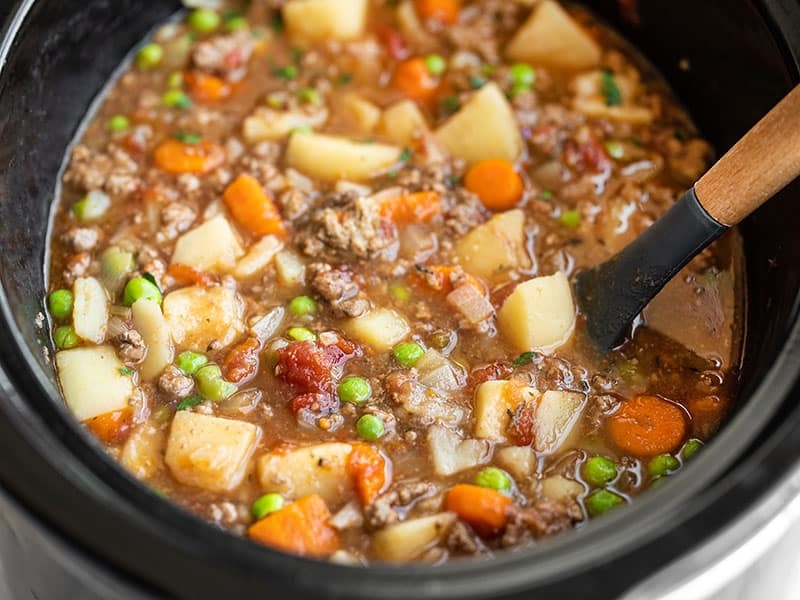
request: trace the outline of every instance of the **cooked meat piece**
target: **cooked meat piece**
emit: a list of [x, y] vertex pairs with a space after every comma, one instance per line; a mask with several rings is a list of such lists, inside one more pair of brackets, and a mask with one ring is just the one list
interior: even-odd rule
[[254, 45], [252, 37], [248, 29], [244, 29], [222, 36], [217, 36], [200, 42], [196, 44], [192, 53], [192, 60], [195, 67], [232, 80], [239, 80], [245, 73], [247, 64], [252, 54]]
[[71, 227], [62, 237], [63, 241], [71, 246], [74, 251], [79, 252], [89, 251], [95, 247], [99, 238], [99, 233], [97, 229], [88, 227]]
[[311, 197], [307, 194], [297, 189], [288, 189], [278, 196], [277, 199], [282, 214], [286, 219], [295, 220], [307, 212], [313, 204]]
[[366, 313], [370, 308], [370, 302], [363, 295], [357, 283], [353, 281], [351, 272], [341, 269], [336, 269], [325, 263], [313, 263], [307, 267], [311, 280], [311, 285], [330, 305], [339, 316], [357, 317]]
[[571, 528], [577, 522], [583, 520], [583, 514], [578, 504], [574, 502], [558, 502], [543, 498], [538, 500], [531, 507], [519, 507], [512, 504], [509, 509], [509, 522], [500, 540], [501, 547], [509, 547], [517, 545], [522, 540], [529, 536], [536, 538], [552, 535]]
[[171, 202], [164, 207], [161, 212], [161, 220], [163, 225], [162, 232], [167, 239], [175, 239], [179, 234], [188, 230], [195, 221], [197, 216], [195, 210], [190, 206], [177, 202]]
[[117, 347], [117, 352], [121, 360], [127, 364], [138, 364], [145, 358], [147, 349], [141, 334], [136, 330], [132, 328], [126, 330], [119, 334], [115, 340]]
[[489, 216], [488, 212], [481, 203], [477, 196], [462, 188], [460, 188], [452, 194], [453, 200], [450, 206], [445, 212], [445, 224], [451, 231], [457, 235], [464, 235], [472, 229], [488, 220]]
[[585, 435], [589, 436], [601, 432], [606, 417], [619, 402], [619, 399], [612, 395], [608, 394], [603, 394], [599, 395], [593, 395], [589, 396], [588, 403], [585, 410], [584, 419]]
[[91, 256], [85, 252], [81, 252], [74, 255], [67, 260], [65, 268], [62, 275], [65, 285], [71, 286], [77, 278], [84, 276], [88, 273], [91, 262]]
[[475, 535], [467, 525], [461, 521], [456, 521], [450, 530], [446, 537], [445, 544], [449, 550], [458, 554], [465, 555], [470, 555], [478, 553], [481, 548], [481, 544]]
[[158, 388], [173, 397], [178, 398], [184, 398], [190, 395], [194, 389], [194, 382], [193, 378], [185, 375], [175, 365], [168, 365], [158, 380]]
[[379, 497], [365, 508], [365, 523], [371, 530], [379, 529], [400, 521], [403, 510], [398, 511], [398, 509], [408, 509], [413, 502], [432, 493], [436, 489], [431, 483], [421, 482], [412, 482], [396, 484], [393, 489]]
[[113, 166], [112, 160], [107, 154], [93, 150], [81, 144], [74, 147], [72, 151], [70, 164], [64, 175], [64, 182], [77, 188], [84, 192], [94, 189], [102, 188]]

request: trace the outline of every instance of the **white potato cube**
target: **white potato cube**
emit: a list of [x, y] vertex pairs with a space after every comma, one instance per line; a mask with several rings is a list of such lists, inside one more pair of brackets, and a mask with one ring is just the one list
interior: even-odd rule
[[314, 128], [323, 125], [328, 117], [328, 109], [321, 108], [316, 111], [308, 113], [306, 112], [278, 110], [262, 106], [256, 108], [243, 122], [242, 131], [245, 141], [250, 144], [266, 141], [278, 141], [287, 137], [294, 129], [304, 127]]
[[420, 554], [440, 541], [447, 533], [456, 520], [456, 513], [444, 512], [434, 515], [410, 520], [395, 524], [378, 531], [373, 537], [373, 549], [380, 559], [391, 562], [407, 562], [417, 558]]
[[101, 344], [105, 339], [108, 317], [108, 300], [106, 290], [98, 280], [92, 277], [75, 279], [73, 290], [74, 295], [73, 314], [73, 326], [76, 334], [81, 338], [96, 344]]
[[376, 308], [364, 315], [346, 320], [344, 326], [345, 330], [357, 340], [370, 346], [377, 351], [389, 350], [409, 334], [410, 328], [404, 317], [392, 309]]
[[438, 475], [447, 476], [486, 463], [492, 458], [492, 446], [487, 440], [463, 439], [456, 433], [445, 427], [434, 425], [428, 429], [427, 438], [435, 471]]
[[427, 121], [416, 103], [410, 100], [405, 100], [389, 106], [383, 113], [377, 126], [377, 132], [393, 143], [403, 146], [414, 146], [428, 130]]
[[512, 108], [501, 89], [493, 81], [477, 91], [464, 106], [435, 132], [436, 139], [451, 155], [471, 163], [486, 159], [501, 159], [515, 161], [522, 152], [523, 142]]
[[546, 497], [557, 502], [574, 500], [585, 492], [583, 485], [575, 480], [568, 479], [560, 475], [553, 475], [542, 480], [541, 485], [542, 494]]
[[584, 69], [597, 66], [601, 59], [601, 49], [595, 40], [554, 0], [542, 0], [534, 9], [527, 21], [522, 25], [506, 47], [505, 54], [510, 60], [529, 62], [537, 66], [565, 69]]
[[484, 279], [491, 280], [520, 268], [530, 267], [530, 260], [526, 252], [524, 226], [525, 220], [524, 213], [518, 208], [494, 216], [490, 221], [476, 227], [456, 243], [455, 249], [460, 263], [468, 273]]
[[250, 247], [246, 254], [238, 262], [233, 272], [234, 276], [240, 279], [245, 279], [261, 273], [272, 261], [275, 256], [283, 247], [283, 243], [280, 239], [273, 235], [266, 235]]
[[568, 340], [574, 329], [576, 318], [576, 313], [569, 282], [561, 271], [551, 276], [537, 277], [519, 284], [503, 304], [497, 315], [499, 331], [521, 352], [530, 351], [551, 352]]
[[218, 215], [184, 234], [177, 240], [171, 262], [175, 264], [186, 264], [200, 271], [215, 272], [226, 272], [234, 268], [236, 262], [244, 253], [237, 237], [227, 219], [223, 215]]
[[168, 323], [164, 317], [160, 306], [156, 302], [142, 297], [132, 305], [132, 316], [136, 330], [140, 333], [147, 348], [147, 353], [145, 358], [139, 366], [139, 375], [143, 381], [150, 381], [159, 376], [166, 366], [173, 361], [174, 351]]
[[289, 0], [283, 7], [283, 16], [287, 31], [291, 37], [304, 41], [324, 41], [332, 39], [347, 40], [360, 37], [364, 32], [366, 21], [368, 4], [368, 0]]
[[289, 287], [299, 286], [304, 284], [305, 280], [305, 264], [300, 256], [294, 252], [287, 249], [279, 252], [275, 255], [274, 260], [279, 284]]
[[586, 401], [584, 394], [574, 392], [558, 391], [547, 391], [541, 396], [536, 409], [534, 423], [534, 447], [538, 452], [547, 453], [553, 453], [559, 450], [567, 439], [578, 421]]
[[243, 314], [244, 308], [242, 302], [234, 290], [220, 286], [210, 287], [192, 286], [173, 291], [165, 296], [163, 302], [163, 313], [169, 326], [172, 338], [179, 347], [205, 353], [213, 341], [220, 347], [224, 347], [235, 341], [244, 331]]
[[318, 494], [330, 505], [339, 505], [353, 489], [353, 483], [347, 472], [347, 462], [353, 447], [347, 443], [330, 442], [286, 451], [278, 450], [260, 457], [257, 462], [258, 476], [262, 489], [266, 492], [278, 492], [289, 498], [295, 499], [311, 494]]
[[476, 388], [474, 409], [475, 423], [473, 433], [477, 438], [485, 438], [497, 442], [507, 442], [506, 432], [511, 422], [511, 416], [523, 402], [536, 402], [540, 395], [536, 389], [506, 380], [496, 380], [483, 382]]
[[329, 180], [346, 179], [354, 181], [364, 181], [384, 173], [399, 162], [402, 150], [398, 147], [381, 144], [356, 142], [348, 138], [321, 134], [298, 132], [291, 136], [286, 152], [286, 164], [307, 175]]
[[134, 389], [133, 379], [125, 370], [125, 366], [120, 362], [114, 349], [110, 346], [97, 346], [93, 347], [80, 347], [56, 352], [55, 359], [56, 367], [63, 394], [67, 405], [78, 420], [83, 421], [108, 413], [127, 408]]
[[495, 453], [495, 458], [498, 464], [510, 473], [514, 477], [520, 481], [528, 477], [535, 471], [537, 464], [537, 459], [535, 454], [530, 446], [510, 446], [499, 449]]
[[354, 93], [347, 93], [341, 97], [340, 101], [343, 112], [354, 127], [363, 134], [371, 133], [375, 128], [381, 117], [381, 109], [373, 103]]
[[163, 451], [166, 441], [166, 434], [161, 428], [145, 423], [137, 428], [127, 439], [123, 447], [120, 457], [120, 461], [124, 467], [136, 477], [140, 479], [146, 479], [155, 475], [164, 463]]

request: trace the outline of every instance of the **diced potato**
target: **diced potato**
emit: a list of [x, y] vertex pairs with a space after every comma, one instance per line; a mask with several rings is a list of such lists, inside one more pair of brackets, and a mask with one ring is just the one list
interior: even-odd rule
[[368, 4], [368, 0], [289, 0], [283, 7], [283, 16], [287, 31], [293, 38], [305, 41], [323, 41], [332, 39], [347, 40], [360, 37], [364, 32], [366, 21]]
[[406, 320], [398, 313], [392, 309], [376, 308], [362, 316], [349, 319], [345, 322], [344, 328], [352, 336], [358, 340], [370, 346], [377, 351], [384, 351], [390, 349], [409, 334], [410, 328]]
[[521, 480], [526, 478], [533, 473], [537, 465], [536, 455], [530, 446], [509, 446], [496, 451], [495, 456], [497, 463], [511, 474], [515, 478]]
[[602, 92], [601, 82], [602, 74], [601, 70], [597, 70], [576, 76], [572, 82], [571, 87], [575, 95], [573, 99], [573, 109], [590, 117], [606, 119], [637, 125], [648, 124], [654, 120], [655, 116], [651, 109], [633, 104], [639, 85], [639, 81], [620, 73], [615, 74], [614, 79], [620, 91], [622, 104], [610, 106], [608, 105]]
[[286, 152], [286, 164], [307, 175], [329, 180], [346, 179], [357, 181], [364, 181], [383, 173], [398, 163], [402, 150], [398, 147], [381, 144], [356, 142], [347, 138], [313, 133], [304, 133], [298, 132], [291, 136]]
[[178, 411], [174, 416], [166, 448], [165, 461], [176, 480], [183, 484], [197, 487], [216, 492], [230, 491], [239, 485], [244, 476], [253, 453], [261, 435], [261, 430], [258, 426], [241, 421], [221, 418], [185, 411]]
[[242, 256], [244, 252], [231, 226], [225, 217], [218, 215], [184, 234], [177, 240], [171, 263], [176, 264], [186, 264], [200, 271], [215, 272], [226, 272], [234, 268], [237, 259]]
[[455, 249], [460, 263], [468, 273], [484, 279], [491, 280], [517, 269], [530, 267], [530, 260], [525, 249], [524, 214], [519, 208], [492, 216], [491, 220], [474, 228], [457, 243]]
[[299, 286], [304, 284], [305, 280], [305, 264], [301, 258], [297, 254], [290, 250], [284, 250], [279, 252], [275, 255], [274, 260], [279, 284], [289, 287]]
[[507, 442], [506, 432], [511, 420], [511, 416], [522, 402], [535, 402], [540, 396], [539, 392], [533, 388], [522, 385], [516, 382], [505, 380], [486, 381], [479, 385], [475, 394], [475, 423], [473, 432], [476, 437], [483, 438], [498, 442]]
[[445, 512], [434, 515], [410, 520], [395, 524], [378, 531], [373, 537], [373, 548], [376, 554], [380, 559], [391, 562], [405, 562], [415, 559], [427, 549], [437, 544], [447, 533], [456, 520], [456, 513]]
[[76, 334], [81, 338], [96, 344], [100, 344], [104, 341], [107, 327], [108, 315], [108, 299], [105, 289], [99, 281], [92, 277], [75, 279], [73, 290], [74, 295], [73, 316], [73, 326]]
[[264, 492], [278, 492], [290, 498], [298, 498], [310, 494], [318, 494], [330, 505], [340, 505], [353, 488], [352, 480], [347, 473], [347, 460], [353, 448], [349, 443], [330, 442], [288, 451], [276, 451], [260, 457], [257, 462], [259, 481]]
[[306, 112], [279, 110], [261, 106], [255, 109], [243, 122], [242, 131], [245, 141], [250, 144], [266, 141], [278, 141], [287, 137], [294, 129], [304, 127], [314, 128], [322, 126], [328, 118], [328, 111], [324, 108], [311, 112]]
[[560, 501], [573, 500], [585, 492], [584, 486], [574, 480], [568, 479], [560, 475], [553, 475], [542, 480], [541, 485], [542, 494], [546, 497], [556, 502]]
[[205, 352], [213, 341], [221, 348], [231, 344], [244, 332], [243, 313], [243, 304], [234, 290], [223, 287], [210, 287], [192, 286], [179, 289], [166, 295], [163, 301], [163, 312], [175, 343], [180, 347], [199, 352]]
[[461, 423], [464, 417], [464, 410], [455, 402], [449, 400], [444, 396], [437, 392], [436, 388], [427, 387], [414, 378], [408, 378], [403, 385], [403, 392], [399, 395], [397, 400], [400, 406], [410, 415], [413, 422], [429, 425], [435, 422], [457, 426]]
[[128, 438], [123, 447], [120, 458], [122, 465], [137, 478], [146, 479], [156, 474], [163, 464], [163, 451], [166, 440], [166, 434], [162, 429], [149, 424], [142, 424]]
[[413, 146], [428, 129], [427, 121], [416, 103], [410, 100], [403, 100], [387, 108], [383, 113], [377, 126], [378, 133], [384, 136], [393, 143], [403, 146]]
[[492, 455], [492, 446], [487, 440], [463, 439], [456, 433], [447, 428], [438, 425], [434, 425], [429, 428], [427, 437], [435, 470], [438, 475], [447, 476], [488, 462]]
[[585, 404], [585, 396], [579, 393], [560, 391], [546, 391], [541, 397], [535, 412], [534, 427], [534, 447], [538, 452], [547, 453], [556, 452], [566, 440], [577, 422]]
[[266, 235], [256, 242], [238, 262], [233, 272], [234, 276], [240, 279], [248, 278], [260, 273], [270, 264], [275, 256], [283, 247], [283, 243], [280, 239], [273, 235]]
[[563, 69], [585, 69], [597, 66], [601, 59], [601, 49], [595, 40], [554, 0], [542, 0], [534, 9], [527, 21], [523, 24], [508, 44], [505, 51], [507, 57], [511, 60], [529, 62], [535, 65]]
[[173, 361], [174, 351], [170, 331], [170, 327], [163, 315], [161, 308], [156, 302], [142, 297], [132, 305], [132, 316], [136, 330], [142, 335], [143, 340], [147, 347], [147, 353], [145, 358], [139, 366], [139, 375], [143, 381], [150, 381], [160, 375], [164, 368]]
[[341, 106], [344, 113], [355, 128], [362, 133], [366, 134], [373, 132], [381, 117], [381, 109], [373, 103], [354, 93], [348, 93], [341, 97]]
[[438, 389], [439, 391], [446, 392], [458, 389], [463, 383], [465, 376], [463, 369], [434, 349], [428, 349], [425, 353], [417, 362], [415, 366], [419, 373], [418, 381], [426, 386]]
[[537, 277], [518, 285], [499, 310], [497, 316], [499, 331], [521, 352], [533, 350], [543, 352], [550, 352], [567, 341], [573, 331], [576, 318], [575, 308], [568, 279], [561, 271], [551, 276]]
[[55, 361], [59, 379], [66, 403], [77, 419], [83, 421], [97, 416], [127, 408], [134, 389], [133, 377], [125, 373], [125, 366], [120, 362], [114, 349], [110, 346], [96, 346], [94, 347], [82, 347], [56, 352]]
[[523, 141], [512, 109], [502, 90], [493, 81], [477, 91], [467, 103], [435, 132], [436, 139], [449, 153], [470, 163], [486, 159], [505, 159], [511, 161], [517, 160], [522, 150]]

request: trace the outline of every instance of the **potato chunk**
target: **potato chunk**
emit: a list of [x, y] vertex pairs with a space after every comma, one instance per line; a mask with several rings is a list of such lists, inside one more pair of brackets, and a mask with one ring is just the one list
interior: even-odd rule
[[139, 366], [139, 373], [142, 380], [149, 381], [158, 376], [168, 364], [172, 362], [174, 353], [169, 325], [163, 315], [161, 307], [155, 302], [142, 297], [132, 305], [132, 315], [135, 327], [142, 336], [143, 340], [147, 347], [147, 353], [145, 359]]
[[609, 106], [602, 92], [601, 80], [604, 75], [598, 70], [576, 76], [572, 82], [571, 87], [575, 95], [572, 102], [574, 110], [585, 114], [593, 118], [599, 118], [628, 123], [633, 125], [650, 124], [656, 117], [651, 109], [634, 104], [639, 84], [638, 80], [623, 74], [614, 74], [613, 78], [620, 92], [622, 104]]
[[77, 278], [73, 287], [74, 294], [73, 325], [76, 334], [83, 339], [98, 344], [104, 343], [108, 318], [108, 299], [105, 289], [99, 281], [93, 277]]
[[554, 0], [542, 0], [534, 9], [527, 21], [523, 24], [508, 44], [505, 52], [507, 57], [512, 60], [529, 62], [535, 65], [563, 69], [584, 69], [597, 66], [601, 59], [601, 49], [592, 37]]
[[257, 464], [259, 481], [264, 492], [278, 492], [290, 498], [297, 498], [311, 494], [318, 494], [330, 505], [341, 504], [354, 487], [346, 471], [347, 461], [352, 449], [351, 444], [332, 442], [286, 451], [277, 450], [259, 458]]
[[247, 143], [252, 144], [264, 141], [277, 141], [287, 137], [295, 128], [306, 127], [314, 128], [323, 125], [328, 117], [328, 111], [323, 108], [313, 112], [307, 112], [278, 110], [262, 106], [255, 109], [249, 116], [244, 119], [242, 129], [243, 137]]
[[557, 348], [568, 340], [574, 328], [576, 315], [569, 282], [563, 273], [559, 272], [551, 276], [537, 277], [518, 285], [499, 310], [497, 315], [499, 331], [521, 352], [533, 350], [543, 352], [549, 352]]
[[464, 269], [471, 274], [487, 280], [495, 279], [511, 271], [530, 266], [530, 260], [525, 249], [524, 214], [519, 208], [495, 215], [487, 222], [474, 228], [456, 244], [455, 250]]
[[503, 159], [514, 161], [519, 157], [523, 146], [522, 138], [513, 111], [501, 89], [494, 83], [489, 83], [475, 93], [467, 103], [435, 132], [436, 139], [449, 153], [470, 163], [486, 159]]
[[511, 420], [511, 416], [522, 402], [535, 402], [540, 396], [539, 392], [533, 388], [525, 386], [515, 382], [504, 380], [484, 382], [477, 387], [475, 395], [475, 424], [473, 432], [476, 437], [489, 439], [498, 442], [507, 442], [506, 432]]
[[235, 291], [225, 287], [210, 287], [192, 286], [173, 291], [165, 296], [163, 302], [163, 312], [175, 343], [180, 347], [204, 353], [212, 342], [224, 347], [230, 344], [244, 332], [243, 313], [243, 306]]
[[296, 39], [304, 41], [323, 41], [332, 39], [345, 40], [357, 38], [363, 34], [366, 21], [368, 4], [368, 0], [289, 0], [283, 7], [283, 16], [288, 34]]
[[166, 448], [165, 461], [175, 478], [181, 483], [217, 492], [230, 491], [239, 485], [247, 469], [249, 461], [261, 436], [261, 430], [258, 426], [241, 421], [226, 419], [185, 411], [179, 411], [174, 416]]
[[546, 497], [556, 502], [574, 500], [585, 492], [583, 485], [575, 480], [568, 479], [560, 475], [553, 475], [542, 480], [541, 484], [542, 494]]
[[342, 96], [340, 100], [340, 104], [344, 114], [354, 128], [364, 134], [372, 133], [381, 118], [381, 109], [377, 106], [356, 93], [347, 93]]
[[393, 562], [407, 562], [417, 557], [424, 551], [435, 544], [445, 536], [456, 520], [456, 513], [445, 512], [434, 515], [410, 520], [392, 525], [381, 530], [373, 536], [373, 547], [377, 555], [383, 560]]
[[383, 113], [377, 125], [377, 131], [393, 143], [403, 146], [413, 146], [428, 130], [427, 121], [416, 103], [410, 100], [405, 100], [389, 106]]
[[273, 235], [266, 235], [250, 247], [245, 256], [239, 260], [233, 272], [234, 276], [240, 279], [251, 277], [263, 271], [272, 261], [275, 256], [283, 247], [283, 242], [277, 237]]
[[127, 374], [114, 349], [109, 346], [96, 346], [94, 347], [82, 347], [56, 352], [55, 361], [59, 379], [66, 403], [77, 419], [82, 421], [111, 412], [127, 408], [134, 389], [132, 377]]
[[447, 476], [486, 463], [492, 458], [492, 448], [488, 441], [475, 439], [462, 439], [457, 433], [439, 425], [433, 425], [428, 430], [427, 438], [435, 470], [438, 475]]
[[560, 391], [546, 391], [541, 397], [535, 412], [534, 427], [534, 447], [538, 452], [549, 453], [556, 452], [565, 442], [577, 422], [585, 403], [585, 396], [579, 393]]
[[495, 456], [497, 463], [518, 480], [523, 480], [531, 475], [534, 471], [537, 465], [537, 458], [530, 446], [508, 446], [496, 451]]
[[244, 252], [231, 226], [225, 217], [218, 215], [184, 234], [177, 240], [171, 262], [175, 264], [186, 264], [200, 271], [217, 272], [226, 272], [234, 268], [237, 259], [242, 256]]
[[398, 163], [402, 150], [398, 147], [381, 144], [356, 142], [347, 138], [321, 134], [298, 132], [291, 136], [286, 152], [286, 161], [288, 165], [307, 175], [329, 180], [346, 179], [354, 181], [363, 181], [379, 175]]
[[377, 351], [383, 351], [391, 349], [394, 345], [406, 337], [410, 331], [409, 325], [403, 316], [391, 309], [375, 308], [365, 315], [347, 320], [344, 326], [345, 330], [356, 339], [370, 346]]
[[146, 479], [154, 475], [162, 467], [164, 462], [163, 451], [166, 440], [166, 434], [161, 428], [145, 423], [137, 428], [125, 442], [120, 457], [120, 461], [124, 467], [139, 479]]

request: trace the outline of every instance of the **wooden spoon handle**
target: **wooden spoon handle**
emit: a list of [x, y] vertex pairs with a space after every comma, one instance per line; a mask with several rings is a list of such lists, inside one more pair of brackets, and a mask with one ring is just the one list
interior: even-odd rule
[[695, 185], [695, 191], [701, 204], [711, 216], [723, 225], [733, 227], [800, 174], [800, 86], [799, 84], [730, 149]]

